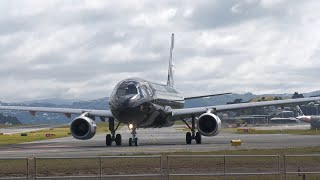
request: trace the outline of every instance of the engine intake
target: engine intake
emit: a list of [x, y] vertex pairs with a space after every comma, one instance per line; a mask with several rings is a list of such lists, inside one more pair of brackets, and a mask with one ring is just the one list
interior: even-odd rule
[[214, 136], [218, 135], [221, 129], [221, 122], [220, 118], [216, 115], [211, 113], [203, 113], [199, 118], [197, 122], [197, 126], [198, 130], [202, 135], [207, 136]]
[[72, 136], [77, 139], [85, 140], [90, 139], [95, 135], [96, 131], [96, 125], [95, 121], [90, 118], [83, 115], [81, 115], [73, 120], [71, 124], [70, 129]]

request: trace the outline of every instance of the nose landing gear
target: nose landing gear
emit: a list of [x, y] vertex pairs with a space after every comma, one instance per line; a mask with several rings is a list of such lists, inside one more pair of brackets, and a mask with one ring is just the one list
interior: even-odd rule
[[128, 124], [130, 125], [128, 126], [131, 131], [132, 129], [131, 135], [132, 133], [132, 138], [129, 138], [129, 146], [132, 146], [134, 144], [136, 146], [138, 146], [138, 138], [136, 136], [137, 132], [136, 134], [136, 126], [132, 124]]
[[[122, 142], [122, 139], [121, 134], [115, 134], [116, 130], [117, 130], [121, 123], [119, 122], [115, 129], [114, 118], [109, 118], [109, 129], [111, 133], [106, 135], [106, 146], [111, 146], [113, 141], [114, 141], [117, 146], [121, 146]], [[129, 124], [128, 126], [131, 131], [132, 137], [133, 138], [129, 138], [129, 146], [137, 146], [139, 145], [138, 140], [137, 136], [136, 138], [137, 131], [136, 133], [137, 126], [132, 124]]]

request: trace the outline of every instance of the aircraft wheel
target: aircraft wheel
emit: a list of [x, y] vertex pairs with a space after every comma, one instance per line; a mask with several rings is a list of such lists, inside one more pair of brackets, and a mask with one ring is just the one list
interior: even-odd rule
[[120, 134], [117, 134], [115, 138], [115, 141], [117, 146], [121, 146], [122, 142], [122, 139]]
[[195, 138], [197, 144], [201, 144], [201, 133], [199, 132], [197, 132]]
[[129, 138], [129, 146], [132, 146], [132, 138]]
[[138, 146], [138, 138], [135, 138], [135, 146]]
[[106, 146], [111, 146], [112, 142], [112, 138], [110, 134], [107, 134], [106, 137]]
[[191, 144], [192, 138], [191, 134], [192, 133], [188, 132], [186, 134], [186, 142], [187, 144]]

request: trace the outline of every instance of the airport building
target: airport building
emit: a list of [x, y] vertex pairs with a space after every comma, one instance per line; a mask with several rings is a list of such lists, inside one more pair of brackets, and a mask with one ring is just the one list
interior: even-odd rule
[[241, 123], [252, 124], [269, 124], [270, 119], [270, 115], [244, 115], [246, 116], [229, 117], [224, 116], [223, 118], [224, 122], [231, 124], [235, 124], [241, 122]]

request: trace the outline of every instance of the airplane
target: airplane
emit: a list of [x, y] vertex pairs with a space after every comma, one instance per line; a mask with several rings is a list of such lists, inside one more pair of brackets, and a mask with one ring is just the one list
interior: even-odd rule
[[310, 125], [312, 129], [319, 128], [320, 128], [320, 116], [318, 115], [304, 115], [304, 114], [300, 107], [297, 105], [296, 107], [298, 112], [298, 116], [296, 118], [301, 121], [305, 122], [310, 123]]
[[320, 100], [320, 97], [316, 97], [293, 99], [233, 104], [188, 108], [184, 108], [185, 100], [229, 94], [231, 93], [212, 94], [188, 97], [184, 97], [174, 86], [174, 66], [173, 62], [174, 52], [174, 34], [171, 35], [171, 42], [169, 64], [167, 80], [167, 84], [156, 83], [139, 78], [131, 78], [120, 81], [115, 87], [109, 98], [110, 110], [79, 109], [67, 108], [34, 107], [14, 106], [0, 106], [0, 110], [13, 110], [28, 111], [34, 116], [38, 112], [62, 113], [67, 117], [71, 118], [71, 114], [80, 115], [71, 122], [70, 129], [72, 136], [77, 139], [84, 140], [90, 139], [96, 134], [96, 124], [95, 120], [97, 116], [103, 121], [107, 120], [110, 132], [105, 139], [106, 146], [111, 146], [113, 141], [118, 146], [122, 146], [122, 139], [121, 134], [116, 134], [120, 124], [126, 124], [131, 131], [132, 137], [129, 138], [129, 146], [138, 146], [137, 128], [154, 128], [169, 127], [174, 125], [176, 121], [183, 121], [191, 131], [186, 132], [186, 144], [191, 144], [194, 139], [197, 145], [202, 143], [201, 136], [214, 136], [218, 135], [221, 129], [221, 121], [217, 114], [219, 112], [248, 108], [306, 102]]

